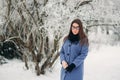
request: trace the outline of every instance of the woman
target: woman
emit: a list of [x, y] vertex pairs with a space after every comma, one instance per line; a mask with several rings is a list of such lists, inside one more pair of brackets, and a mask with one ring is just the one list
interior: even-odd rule
[[60, 59], [62, 67], [61, 72], [61, 80], [83, 80], [84, 64], [84, 60], [86, 57], [88, 53], [88, 39], [83, 30], [83, 26], [81, 21], [78, 19], [76, 19], [72, 21], [70, 29], [68, 36], [67, 35], [64, 39], [64, 43], [61, 49], [60, 54]]

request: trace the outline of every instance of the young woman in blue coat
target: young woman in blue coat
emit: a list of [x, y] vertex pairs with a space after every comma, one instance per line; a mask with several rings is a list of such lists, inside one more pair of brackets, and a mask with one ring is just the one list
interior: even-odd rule
[[61, 49], [60, 54], [60, 59], [62, 67], [61, 70], [61, 80], [83, 80], [84, 65], [84, 61], [88, 53], [88, 48], [89, 42], [88, 44], [88, 39], [83, 30], [83, 26], [81, 21], [79, 20], [81, 19], [76, 19], [72, 21], [70, 28], [69, 34], [64, 38], [64, 42]]

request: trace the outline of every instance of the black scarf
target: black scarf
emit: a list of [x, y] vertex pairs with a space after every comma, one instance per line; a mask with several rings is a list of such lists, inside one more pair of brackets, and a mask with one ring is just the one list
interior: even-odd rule
[[75, 35], [71, 32], [68, 36], [68, 38], [72, 43], [80, 40], [79, 34]]

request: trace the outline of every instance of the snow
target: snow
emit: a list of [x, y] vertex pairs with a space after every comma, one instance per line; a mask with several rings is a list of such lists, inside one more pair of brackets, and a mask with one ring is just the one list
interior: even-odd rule
[[[8, 64], [6, 64], [0, 65], [0, 79], [3, 80], [35, 80], [33, 79], [38, 80], [52, 80], [56, 77], [55, 76], [59, 74], [58, 72], [59, 72], [58, 70], [56, 75], [56, 72], [48, 72], [44, 75], [37, 76], [34, 71], [35, 70], [29, 69], [31, 70], [26, 70], [26, 69], [23, 62], [16, 60], [11, 60], [13, 61], [9, 61]], [[52, 75], [53, 74], [55, 75]]]
[[[105, 45], [99, 48], [95, 48], [91, 50], [90, 51], [85, 61], [85, 66], [84, 71], [85, 69], [84, 76], [84, 80], [120, 80], [120, 75], [119, 77], [120, 71], [120, 46], [110, 46], [106, 45], [105, 47]], [[31, 69], [27, 70], [26, 69], [23, 62], [22, 62], [18, 60], [14, 60], [10, 61], [6, 64], [0, 65], [0, 79], [3, 80], [60, 80], [60, 71], [61, 65], [59, 63], [59, 58], [56, 62], [52, 72], [48, 71], [47, 72], [45, 75], [36, 76], [35, 71]]]
[[106, 46], [101, 47], [103, 48], [97, 49], [95, 51], [91, 51], [86, 59], [85, 66], [85, 80], [120, 80], [120, 75], [119, 77], [120, 71], [120, 61], [119, 63], [120, 59], [120, 47], [118, 46], [119, 47], [115, 46], [114, 47], [108, 46], [110, 47]]

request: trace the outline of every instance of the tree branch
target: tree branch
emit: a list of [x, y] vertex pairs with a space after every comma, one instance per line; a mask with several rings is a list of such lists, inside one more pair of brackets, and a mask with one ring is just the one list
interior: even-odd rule
[[79, 7], [84, 5], [91, 4], [89, 3], [93, 1], [91, 0], [85, 0], [76, 4], [75, 9], [79, 9]]

